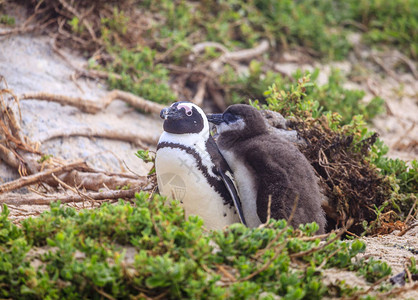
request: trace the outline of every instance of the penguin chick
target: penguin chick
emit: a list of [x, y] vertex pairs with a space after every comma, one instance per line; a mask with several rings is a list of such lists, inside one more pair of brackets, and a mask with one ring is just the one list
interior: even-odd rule
[[294, 226], [315, 221], [319, 226], [319, 234], [324, 232], [326, 221], [321, 205], [323, 198], [318, 185], [318, 180], [311, 165], [305, 157], [293, 144], [282, 137], [269, 131], [263, 117], [259, 111], [248, 105], [237, 104], [228, 107], [223, 114], [213, 114], [208, 116], [208, 120], [216, 125], [219, 135], [217, 142], [220, 151], [233, 171], [235, 180], [242, 203], [243, 213], [249, 227], [255, 227], [267, 221], [269, 197], [271, 197], [271, 217], [275, 219], [288, 219], [296, 202], [296, 209], [290, 224]]
[[220, 153], [216, 144], [209, 132], [209, 124], [205, 114], [198, 106], [189, 102], [177, 102], [162, 110], [159, 116], [164, 119], [163, 127], [164, 131], [159, 140], [157, 148], [155, 163], [159, 191], [162, 195], [179, 200], [185, 209], [186, 217], [190, 215], [197, 215], [203, 218], [206, 228], [213, 229], [221, 229], [227, 225], [242, 221], [244, 223], [240, 201], [232, 179], [232, 172], [225, 160]]

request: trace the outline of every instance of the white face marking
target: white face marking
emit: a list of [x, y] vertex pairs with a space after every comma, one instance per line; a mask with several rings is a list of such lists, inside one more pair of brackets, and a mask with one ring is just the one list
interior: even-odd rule
[[245, 128], [246, 124], [244, 120], [240, 119], [239, 119], [235, 122], [227, 124], [224, 122], [219, 125], [215, 126], [217, 127], [217, 131], [220, 135], [223, 132], [234, 130], [242, 130]]
[[179, 111], [182, 108], [184, 108], [187, 116], [191, 116], [193, 112], [192, 113], [192, 109], [193, 105], [191, 105], [188, 103], [182, 103], [178, 105], [177, 108]]
[[177, 107], [181, 105], [186, 107], [192, 111], [193, 106], [197, 111], [203, 118], [204, 126], [201, 132], [197, 133], [193, 133], [177, 134], [165, 132], [160, 136], [159, 143], [164, 142], [173, 143], [177, 143], [182, 145], [187, 146], [195, 150], [199, 154], [202, 159], [202, 163], [207, 167], [209, 175], [213, 177], [218, 177], [213, 173], [212, 168], [215, 166], [211, 159], [209, 154], [206, 148], [206, 142], [208, 139], [210, 134], [209, 129], [209, 124], [206, 116], [202, 109], [198, 106], [192, 103], [180, 103]]
[[234, 174], [235, 181], [240, 197], [244, 216], [246, 220], [248, 227], [257, 227], [262, 224], [260, 219], [257, 214], [257, 205], [256, 207], [257, 191], [258, 187], [256, 185], [250, 172], [245, 166], [243, 162], [237, 159], [235, 155], [230, 151], [220, 151], [231, 168]]

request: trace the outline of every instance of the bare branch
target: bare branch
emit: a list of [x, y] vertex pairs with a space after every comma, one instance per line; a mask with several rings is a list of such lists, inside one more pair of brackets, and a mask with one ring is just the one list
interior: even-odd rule
[[15, 206], [26, 205], [49, 205], [53, 202], [60, 200], [62, 204], [63, 203], [82, 202], [87, 200], [94, 201], [100, 201], [123, 198], [124, 199], [130, 199], [134, 198], [136, 192], [140, 191], [142, 188], [133, 188], [135, 189], [123, 190], [112, 190], [101, 192], [93, 192], [81, 194], [73, 195], [64, 195], [62, 194], [48, 195], [48, 198], [44, 197], [28, 197], [27, 195], [17, 194], [7, 194], [7, 198], [6, 196], [5, 199], [0, 199], [0, 204], [17, 205]]
[[6, 164], [15, 169], [18, 169], [20, 165], [20, 161], [19, 160], [13, 152], [9, 149], [0, 144], [0, 160], [4, 161]]
[[222, 44], [215, 42], [205, 41], [207, 42], [202, 42], [197, 44], [192, 47], [191, 51], [196, 54], [201, 52], [205, 50], [208, 46], [209, 47], [215, 48], [225, 53], [229, 53], [229, 50]]
[[269, 48], [269, 44], [267, 40], [263, 40], [260, 44], [253, 48], [249, 49], [240, 50], [238, 51], [225, 53], [222, 57], [225, 60], [234, 60], [238, 61], [243, 60], [248, 60], [261, 55], [266, 52]]
[[0, 185], [0, 194], [18, 189], [38, 182], [45, 181], [54, 173], [56, 174], [60, 174], [86, 163], [82, 162], [76, 162], [66, 165], [62, 166], [42, 172], [33, 175], [22, 177], [16, 180]]
[[130, 93], [119, 90], [113, 90], [98, 101], [94, 101], [77, 97], [72, 97], [41, 92], [28, 93], [24, 94], [19, 97], [20, 100], [27, 100], [32, 99], [50, 101], [59, 103], [63, 105], [68, 105], [76, 107], [84, 112], [94, 114], [105, 109], [112, 101], [118, 99], [128, 103], [133, 107], [148, 113], [159, 113], [164, 107], [163, 105], [150, 101]]
[[215, 48], [225, 53], [219, 58], [222, 60], [233, 60], [238, 61], [251, 59], [260, 55], [266, 52], [269, 48], [269, 44], [267, 40], [262, 40], [260, 44], [253, 48], [240, 50], [236, 51], [230, 51], [223, 45], [219, 43], [215, 42], [204, 42], [196, 44], [192, 48], [192, 52], [197, 54], [205, 50], [205, 48], [210, 47]]
[[199, 106], [201, 106], [202, 105], [205, 94], [206, 86], [207, 79], [202, 79], [198, 84], [197, 91], [192, 101], [194, 103]]
[[40, 92], [33, 93], [28, 93], [24, 94], [19, 97], [20, 100], [29, 100], [31, 99], [48, 101], [60, 103], [62, 105], [67, 105], [76, 107], [82, 111], [88, 113], [94, 114], [98, 112], [103, 109], [103, 105], [97, 102], [81, 98], [82, 97], [71, 97], [63, 95], [57, 95], [48, 93]]
[[68, 129], [64, 132], [61, 130], [50, 131], [45, 135], [39, 138], [39, 142], [44, 142], [52, 139], [64, 137], [81, 136], [90, 138], [95, 137], [117, 140], [132, 143], [143, 148], [148, 148], [145, 144], [152, 145], [156, 145], [158, 141], [157, 137], [151, 135], [143, 134], [140, 135], [122, 131], [111, 130], [105, 129], [95, 129], [88, 127], [83, 128], [76, 128]]
[[[77, 170], [73, 170], [70, 172], [63, 173], [57, 177], [63, 181], [71, 185], [74, 185], [78, 187], [82, 187], [88, 190], [97, 191], [104, 188], [104, 185], [110, 189], [118, 189], [124, 187], [144, 187], [148, 184], [148, 180], [145, 176], [139, 177], [136, 179], [125, 178], [115, 175], [111, 176], [101, 173], [97, 171], [95, 173], [87, 172], [81, 172]], [[52, 179], [46, 182], [47, 184], [52, 186], [56, 186], [57, 184], [55, 180]]]

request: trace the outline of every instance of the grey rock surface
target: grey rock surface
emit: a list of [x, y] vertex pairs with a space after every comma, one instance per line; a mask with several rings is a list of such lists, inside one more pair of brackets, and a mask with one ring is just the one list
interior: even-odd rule
[[[0, 39], [0, 75], [4, 77], [10, 89], [17, 95], [30, 92], [44, 92], [82, 98], [95, 101], [99, 101], [107, 92], [105, 84], [94, 80], [82, 78], [74, 79], [75, 69], [64, 59], [53, 51], [51, 38], [44, 36], [21, 35]], [[103, 129], [134, 134], [139, 136], [144, 135], [157, 139], [162, 130], [162, 122], [158, 116], [142, 114], [118, 100], [112, 102], [108, 108], [94, 115], [81, 112], [76, 107], [66, 106], [51, 102], [34, 100], [21, 100], [20, 105], [22, 116], [21, 126], [24, 135], [33, 141], [40, 141], [51, 132], [61, 131], [64, 133], [75, 129], [89, 128], [93, 130], [99, 130]], [[80, 159], [87, 161], [93, 167], [111, 172], [129, 172], [126, 167], [140, 175], [146, 175], [150, 167], [137, 158], [134, 154], [139, 148], [131, 143], [100, 138], [74, 137], [66, 137], [49, 140], [40, 144], [40, 150], [44, 153], [69, 161]], [[0, 169], [0, 182], [5, 182], [18, 178], [18, 173], [1, 162]], [[61, 50], [71, 63], [81, 68], [87, 61], [80, 56]]]

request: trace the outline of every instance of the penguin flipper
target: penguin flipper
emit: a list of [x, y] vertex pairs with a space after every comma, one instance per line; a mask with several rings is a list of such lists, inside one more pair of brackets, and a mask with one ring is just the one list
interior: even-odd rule
[[247, 226], [246, 221], [244, 216], [240, 198], [239, 198], [237, 190], [233, 181], [228, 174], [218, 168], [218, 171], [221, 176], [223, 181], [229, 192], [233, 201], [235, 207], [238, 213], [241, 223]]
[[207, 151], [211, 157], [211, 159], [215, 165], [214, 169], [221, 178], [224, 185], [229, 194], [232, 199], [234, 206], [238, 213], [241, 223], [247, 226], [246, 220], [245, 220], [241, 203], [234, 181], [232, 177], [232, 171], [224, 158], [221, 153], [214, 139], [210, 135], [206, 143]]

